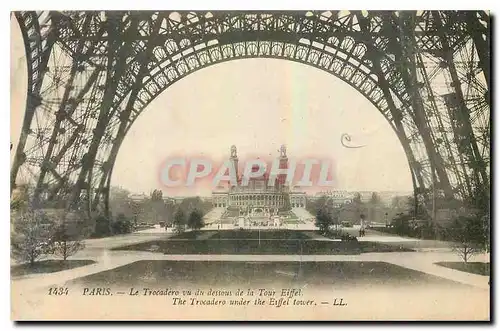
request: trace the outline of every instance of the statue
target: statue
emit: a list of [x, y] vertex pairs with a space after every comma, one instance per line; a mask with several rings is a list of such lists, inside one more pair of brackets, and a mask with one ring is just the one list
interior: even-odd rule
[[237, 150], [235, 145], [232, 145], [231, 148], [231, 158], [236, 158], [237, 156]]

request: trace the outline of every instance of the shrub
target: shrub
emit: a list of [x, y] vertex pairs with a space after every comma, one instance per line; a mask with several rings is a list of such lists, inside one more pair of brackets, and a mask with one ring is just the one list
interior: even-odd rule
[[111, 224], [110, 219], [106, 217], [103, 215], [96, 217], [96, 222], [94, 232], [92, 236], [92, 237], [99, 238], [109, 236], [111, 235]]
[[70, 214], [65, 211], [61, 211], [59, 215], [57, 215], [57, 223], [55, 227], [55, 230], [51, 237], [52, 249], [52, 253], [66, 260], [70, 256], [74, 254], [85, 247], [82, 241], [86, 234], [85, 227], [85, 223], [80, 221]]
[[479, 252], [487, 250], [487, 233], [484, 228], [484, 224], [481, 219], [474, 216], [460, 216], [455, 219], [451, 225], [447, 230], [450, 239], [454, 242], [453, 249], [462, 259], [466, 264], [473, 255]]
[[112, 224], [112, 229], [113, 234], [124, 234], [131, 233], [132, 231], [133, 226], [132, 222], [128, 219], [126, 217], [123, 213], [120, 213]]
[[38, 209], [27, 209], [14, 214], [13, 217], [13, 230], [11, 234], [11, 251], [13, 258], [19, 262], [29, 262], [31, 266], [40, 258], [44, 255], [50, 253], [52, 244], [51, 239], [51, 232], [53, 227], [52, 223], [44, 212]]

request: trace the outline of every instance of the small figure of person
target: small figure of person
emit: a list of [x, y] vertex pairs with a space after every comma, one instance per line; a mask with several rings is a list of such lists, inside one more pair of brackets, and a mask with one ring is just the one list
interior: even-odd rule
[[361, 214], [360, 217], [360, 228], [359, 233], [360, 231], [360, 237], [364, 237], [365, 235], [365, 218], [364, 214]]

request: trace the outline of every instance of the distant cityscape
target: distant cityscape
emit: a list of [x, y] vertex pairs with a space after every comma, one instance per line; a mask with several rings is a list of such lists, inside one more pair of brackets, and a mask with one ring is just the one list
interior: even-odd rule
[[[330, 190], [305, 195], [308, 200], [313, 201], [321, 197], [327, 196], [335, 200], [346, 202], [352, 201], [355, 195], [359, 194], [362, 202], [368, 202], [371, 198], [374, 192], [378, 195], [382, 204], [386, 205], [390, 205], [394, 197], [400, 197], [411, 196], [414, 194], [410, 191], [362, 191]], [[128, 196], [131, 200], [139, 202], [150, 197], [150, 193], [133, 193]], [[191, 198], [194, 196], [164, 196], [163, 200], [167, 202], [180, 202], [187, 198]], [[199, 196], [200, 199], [205, 202], [213, 202], [213, 196], [209, 196]]]
[[[230, 155], [228, 162], [234, 170], [235, 177], [233, 182], [215, 187], [210, 196], [170, 196], [157, 188], [150, 194], [128, 194], [128, 199], [137, 205], [132, 212], [134, 218], [146, 223], [164, 222], [166, 224], [172, 223], [174, 217], [173, 210], [182, 209], [189, 213], [197, 209], [203, 209], [205, 226], [215, 226], [219, 229], [224, 226], [232, 226], [236, 225], [243, 228], [259, 225], [266, 226], [275, 226], [290, 225], [314, 228], [316, 216], [319, 210], [323, 210], [339, 221], [358, 223], [362, 215], [372, 222], [388, 223], [390, 218], [407, 209], [407, 197], [411, 196], [411, 192], [326, 190], [312, 193], [297, 185], [291, 185], [286, 179], [286, 171], [275, 175], [264, 173], [244, 179], [244, 174], [239, 172], [239, 160], [236, 146], [232, 145], [230, 149]], [[278, 162], [280, 170], [288, 170], [290, 166], [286, 146], [282, 145], [279, 150]], [[257, 173], [259, 169], [256, 164], [252, 169], [251, 173]], [[405, 200], [405, 203], [398, 203], [398, 200]]]

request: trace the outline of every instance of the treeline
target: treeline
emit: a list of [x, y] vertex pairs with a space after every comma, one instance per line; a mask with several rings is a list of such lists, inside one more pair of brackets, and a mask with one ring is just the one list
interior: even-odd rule
[[141, 200], [136, 200], [132, 199], [130, 192], [121, 188], [113, 187], [110, 192], [110, 199], [109, 206], [111, 215], [116, 215], [116, 217], [111, 216], [106, 219], [103, 215], [96, 220], [96, 230], [94, 236], [104, 236], [123, 233], [127, 233], [157, 224], [167, 228], [176, 226], [180, 229], [182, 224], [183, 228], [189, 228], [193, 225], [197, 226], [198, 223], [193, 221], [189, 222], [190, 219], [197, 219], [199, 216], [202, 221], [204, 215], [212, 209], [212, 204], [203, 200], [199, 197], [188, 197], [179, 202], [172, 199], [164, 199], [162, 191], [158, 190], [153, 190], [149, 196]]
[[124, 218], [129, 219], [138, 224], [163, 224], [172, 226], [175, 212], [180, 209], [187, 215], [194, 209], [199, 210], [204, 216], [212, 207], [212, 203], [203, 201], [200, 197], [188, 197], [179, 202], [171, 199], [164, 199], [162, 191], [158, 190], [152, 191], [150, 195], [141, 200], [132, 200], [130, 192], [124, 189], [115, 187], [111, 189], [109, 207], [113, 215], [123, 215]]
[[351, 201], [343, 203], [335, 201], [327, 196], [323, 196], [316, 199], [310, 199], [307, 201], [306, 208], [312, 215], [317, 215], [319, 211], [323, 209], [332, 216], [334, 222], [342, 222], [346, 221], [355, 224], [359, 223], [360, 216], [364, 215], [366, 220], [372, 222], [383, 223], [390, 222], [393, 217], [402, 212], [412, 209], [414, 204], [411, 197], [403, 196], [394, 197], [390, 205], [384, 204], [377, 192], [373, 192], [368, 201], [363, 201], [360, 193], [356, 193]]
[[[140, 200], [136, 200], [128, 190], [118, 187], [112, 187], [109, 196], [109, 211], [108, 215], [100, 214], [88, 216], [88, 207], [83, 200], [79, 215], [81, 225], [86, 230], [80, 230], [85, 238], [97, 238], [129, 233], [159, 224], [165, 227], [174, 227], [176, 212], [182, 211], [184, 218], [178, 217], [177, 224], [183, 219], [184, 228], [189, 228], [191, 224], [197, 226], [195, 221], [188, 222], [190, 218], [195, 220], [200, 214], [202, 219], [205, 214], [212, 209], [212, 204], [197, 197], [189, 197], [177, 202], [171, 199], [164, 199], [162, 192], [158, 190], [152, 191], [150, 195]], [[46, 216], [39, 216], [43, 219], [55, 219], [59, 218], [54, 213], [61, 213], [64, 209], [64, 205], [59, 205], [55, 203], [43, 202], [37, 209], [27, 205], [31, 195], [28, 186], [19, 186], [12, 198], [10, 205], [12, 213], [17, 214], [21, 211], [30, 210], [36, 210]], [[191, 217], [193, 210], [197, 212]]]

